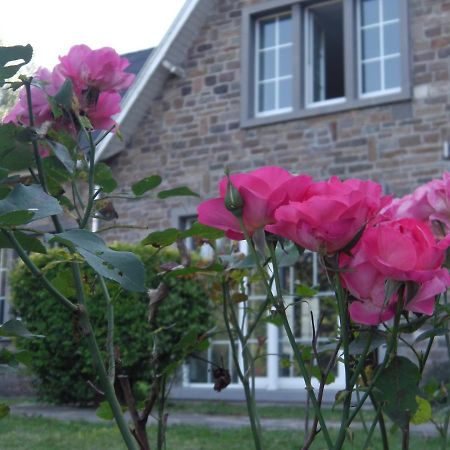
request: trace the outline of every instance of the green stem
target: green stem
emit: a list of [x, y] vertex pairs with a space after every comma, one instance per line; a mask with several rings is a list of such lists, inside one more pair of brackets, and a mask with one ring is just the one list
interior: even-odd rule
[[[349, 419], [351, 404], [351, 396], [354, 384], [352, 382], [353, 378], [357, 379], [358, 374], [351, 375], [349, 344], [350, 344], [348, 308], [338, 273], [334, 275], [333, 285], [336, 295], [340, 319], [340, 336], [343, 348], [344, 357], [345, 379], [345, 388], [346, 394], [343, 403], [341, 422], [341, 425], [335, 445], [335, 450], [341, 449], [345, 441], [347, 430], [350, 425]], [[358, 367], [362, 368], [364, 363], [364, 355], [361, 355], [360, 363]]]
[[368, 432], [366, 440], [364, 444], [363, 449], [364, 450], [368, 448], [371, 442], [371, 439], [377, 424], [379, 420], [379, 417], [381, 413], [381, 405], [380, 405], [377, 410], [375, 417], [371, 425], [369, 432]]
[[287, 317], [281, 292], [282, 288], [279, 273], [278, 264], [275, 253], [275, 246], [269, 243], [269, 247], [275, 281], [276, 292], [277, 298], [275, 299], [266, 278], [266, 273], [260, 262], [258, 255], [254, 247], [253, 243], [244, 226], [242, 219], [240, 219], [243, 231], [262, 278], [263, 278], [268, 295], [272, 298], [274, 304], [277, 308], [277, 311], [281, 316], [284, 328], [290, 344], [293, 350], [294, 355], [304, 380], [310, 401], [315, 413], [318, 418], [325, 440], [330, 450], [333, 446], [318, 400], [317, 400], [308, 370], [291, 328]]
[[403, 303], [400, 299], [402, 298], [402, 294], [401, 294], [397, 303], [397, 308], [394, 320], [394, 324], [392, 330], [391, 338], [383, 360], [381, 364], [378, 367], [371, 382], [366, 391], [362, 397], [360, 402], [358, 402], [353, 411], [348, 421], [348, 425], [350, 425], [367, 399], [371, 394], [376, 383], [381, 375], [382, 372], [387, 365], [390, 359], [392, 352], [396, 346], [397, 339], [400, 320], [403, 307]]
[[83, 130], [88, 139], [89, 143], [89, 158], [88, 189], [88, 200], [84, 214], [83, 218], [80, 223], [80, 227], [81, 229], [85, 228], [90, 218], [94, 203], [94, 181], [95, 159], [95, 150], [96, 150], [92, 136], [91, 132], [88, 132], [82, 127]]
[[237, 374], [243, 386], [253, 439], [256, 450], [262, 450], [261, 428], [257, 417], [257, 413], [255, 399], [248, 381], [247, 364], [247, 353], [244, 354], [246, 351], [243, 346], [244, 373], [243, 373], [240, 366], [238, 355], [234, 343], [234, 338], [229, 321], [230, 317], [234, 328], [242, 345], [244, 345], [242, 341], [243, 336], [239, 328], [239, 325], [236, 320], [236, 314], [228, 314], [229, 302], [229, 295], [227, 286], [224, 280], [222, 284], [223, 300], [223, 315], [226, 329], [230, 343], [233, 361], [236, 368]]
[[114, 384], [115, 376], [115, 364], [114, 341], [114, 306], [112, 301], [105, 281], [103, 277], [99, 275], [99, 280], [103, 295], [106, 302], [107, 320], [107, 330], [106, 347], [108, 358], [108, 376], [111, 384]]
[[163, 374], [161, 382], [160, 398], [158, 406], [158, 418], [157, 441], [157, 450], [164, 450], [165, 446], [166, 422], [165, 413], [164, 415], [165, 410], [166, 390], [166, 378]]
[[12, 232], [7, 230], [2, 230], [4, 234], [10, 242], [19, 256], [27, 267], [32, 273], [36, 277], [41, 280], [41, 281], [49, 292], [64, 306], [73, 312], [78, 312], [79, 310], [78, 306], [74, 304], [57, 290], [31, 260], [26, 252], [17, 240]]
[[[44, 173], [43, 166], [42, 158], [39, 151], [38, 145], [36, 140], [32, 140], [32, 144], [36, 163], [38, 171], [38, 178], [41, 185], [44, 191], [48, 194], [48, 191]], [[31, 83], [32, 79], [30, 78], [26, 80], [25, 79], [24, 84], [26, 92], [28, 108], [28, 115], [31, 129], [35, 127], [34, 115], [32, 107], [31, 87]]]
[[[85, 304], [84, 292], [80, 268], [78, 263], [72, 262], [71, 267], [79, 304], [77, 306], [70, 303], [77, 310], [81, 327], [86, 338], [101, 385], [107, 399], [110, 405], [117, 424], [128, 450], [137, 450], [136, 443], [126, 422], [124, 417], [113, 387], [109, 380], [102, 358], [88, 315]], [[44, 191], [48, 193], [41, 156], [36, 141], [33, 141], [33, 145], [39, 180]], [[61, 295], [41, 273], [36, 267], [33, 273], [42, 279], [44, 285], [59, 301], [64, 302], [65, 297]], [[25, 83], [27, 97], [30, 126], [34, 127], [34, 118], [32, 109], [31, 86], [31, 79]], [[61, 223], [57, 215], [53, 215], [51, 218], [58, 233], [64, 232], [64, 228]], [[26, 253], [16, 240], [16, 244], [20, 250], [20, 256], [26, 264], [31, 262]], [[93, 179], [89, 178], [90, 184], [89, 191], [93, 191]], [[73, 308], [66, 301], [66, 307]], [[30, 271], [32, 266], [29, 264]]]

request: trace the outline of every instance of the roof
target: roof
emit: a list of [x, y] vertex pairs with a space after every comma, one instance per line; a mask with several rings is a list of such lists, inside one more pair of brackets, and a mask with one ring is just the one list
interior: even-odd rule
[[152, 47], [147, 49], [141, 50], [121, 55], [123, 57], [127, 59], [130, 64], [125, 70], [126, 72], [131, 73], [137, 75], [150, 55], [154, 49]]
[[147, 50], [131, 53], [131, 59], [136, 58], [131, 65], [130, 70], [135, 69], [145, 58], [145, 51], [149, 52], [149, 55], [138, 72], [135, 81], [125, 93], [122, 100], [122, 111], [116, 116], [124, 140], [120, 141], [112, 134], [108, 135], [100, 144], [97, 150], [96, 160], [103, 160], [111, 157], [123, 150], [126, 146], [152, 101], [160, 91], [165, 81], [184, 60], [190, 47], [197, 36], [207, 16], [215, 5], [215, 0], [187, 0], [157, 48], [151, 51]]

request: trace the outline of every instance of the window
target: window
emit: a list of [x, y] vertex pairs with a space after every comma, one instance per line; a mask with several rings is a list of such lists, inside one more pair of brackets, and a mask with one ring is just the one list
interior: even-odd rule
[[290, 111], [292, 108], [292, 81], [293, 76], [292, 69], [293, 46], [292, 29], [292, 18], [290, 14], [282, 14], [258, 20], [257, 26], [256, 77], [256, 81], [255, 85], [256, 89], [255, 97], [257, 101], [256, 110], [259, 115], [263, 115], [269, 113]]
[[11, 268], [14, 262], [15, 256], [11, 250], [7, 249], [1, 249], [0, 252], [0, 324], [1, 324], [9, 320], [8, 302], [9, 294], [9, 284], [8, 275]]
[[305, 117], [378, 104], [410, 99], [410, 80], [407, 12], [408, 4], [406, 0], [273, 0], [244, 8], [243, 12], [242, 47], [242, 127]]
[[335, 2], [328, 2], [312, 6], [306, 10], [305, 42], [306, 68], [306, 86], [307, 102], [308, 106], [313, 106], [330, 100], [343, 101], [345, 96], [344, 75], [343, 6], [342, 0]]
[[400, 25], [399, 0], [362, 0], [360, 4], [359, 19], [359, 44], [360, 50], [359, 54], [360, 80], [361, 95], [374, 95], [391, 91], [398, 92], [401, 88], [401, 76]]

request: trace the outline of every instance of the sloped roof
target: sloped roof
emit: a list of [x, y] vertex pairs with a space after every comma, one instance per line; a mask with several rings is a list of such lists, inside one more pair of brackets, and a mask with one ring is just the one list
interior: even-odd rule
[[[123, 142], [111, 134], [101, 142], [97, 151], [96, 160], [103, 160], [111, 157], [123, 150], [155, 96], [159, 93], [166, 79], [171, 73], [168, 67], [175, 67], [183, 63], [187, 53], [203, 24], [208, 14], [215, 5], [216, 0], [187, 0], [157, 48], [151, 51], [138, 72], [133, 85], [125, 92], [122, 102], [122, 110], [116, 118], [124, 138]], [[132, 63], [133, 68], [137, 68], [139, 64], [145, 58], [144, 54], [138, 55], [146, 50], [131, 54], [137, 58]]]
[[154, 49], [153, 47], [146, 49], [128, 53], [121, 55], [123, 57], [127, 59], [130, 64], [124, 71], [137, 75], [140, 71], [148, 58]]

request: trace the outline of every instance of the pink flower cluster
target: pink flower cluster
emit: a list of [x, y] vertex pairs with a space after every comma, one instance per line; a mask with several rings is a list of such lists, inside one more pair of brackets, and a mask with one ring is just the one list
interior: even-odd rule
[[[351, 298], [349, 309], [352, 320], [361, 324], [375, 325], [392, 318], [401, 294], [405, 310], [429, 315], [433, 313], [436, 297], [450, 286], [450, 277], [447, 269], [442, 268], [445, 258], [445, 252], [450, 243], [450, 213], [449, 202], [450, 174], [444, 174], [443, 180], [435, 180], [418, 189], [410, 196], [394, 200], [382, 194], [381, 186], [375, 182], [352, 179], [342, 181], [335, 177], [317, 182], [307, 175], [295, 176], [278, 167], [265, 167], [254, 171], [230, 176], [230, 180], [241, 195], [243, 202], [242, 222], [251, 235], [259, 228], [288, 239], [305, 248], [329, 256], [338, 253], [341, 279]], [[224, 200], [227, 182], [225, 177], [219, 184], [220, 197], [203, 202], [198, 208], [199, 222], [225, 231], [226, 235], [233, 239], [244, 239], [238, 218], [226, 209]], [[386, 287], [389, 282], [399, 282], [403, 287], [386, 299]]]
[[[115, 123], [112, 117], [120, 111], [120, 91], [130, 86], [135, 76], [124, 71], [129, 64], [127, 60], [120, 57], [112, 48], [103, 48], [92, 51], [87, 45], [78, 45], [71, 48], [67, 55], [59, 58], [60, 62], [51, 72], [46, 69], [39, 69], [33, 77], [33, 85], [31, 89], [34, 115], [36, 125], [39, 126], [45, 122], [54, 120], [51, 106], [48, 100], [48, 96], [54, 96], [59, 90], [66, 79], [72, 80], [75, 98], [74, 107], [78, 108], [80, 114], [87, 116], [95, 129], [110, 129]], [[29, 124], [26, 93], [23, 88], [19, 95], [19, 101], [7, 115], [4, 119], [5, 123], [9, 122]]]

